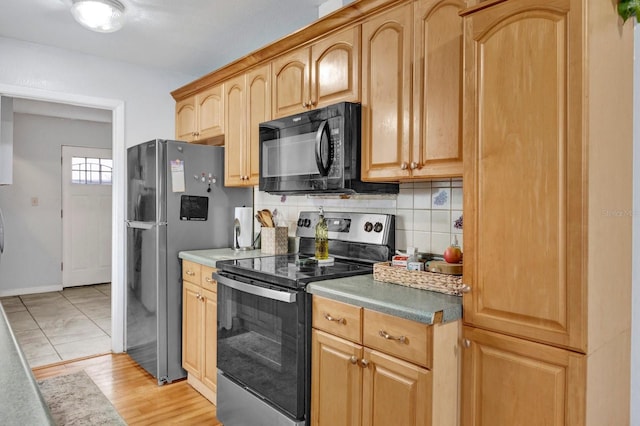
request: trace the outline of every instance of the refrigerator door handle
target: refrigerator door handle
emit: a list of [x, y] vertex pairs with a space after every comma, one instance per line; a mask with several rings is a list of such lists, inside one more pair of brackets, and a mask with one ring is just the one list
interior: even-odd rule
[[135, 228], [148, 230], [153, 228], [156, 224], [157, 223], [151, 222], [132, 221], [126, 220], [128, 221], [125, 221], [127, 227], [131, 228]]
[[2, 254], [4, 250], [4, 220], [1, 208], [0, 211], [0, 254]]

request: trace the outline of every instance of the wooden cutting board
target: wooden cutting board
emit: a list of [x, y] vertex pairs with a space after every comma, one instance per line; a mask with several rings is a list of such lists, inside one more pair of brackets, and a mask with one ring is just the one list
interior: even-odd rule
[[426, 270], [430, 272], [435, 272], [453, 275], [462, 275], [463, 271], [463, 264], [461, 263], [452, 264], [445, 261], [432, 260], [427, 263]]

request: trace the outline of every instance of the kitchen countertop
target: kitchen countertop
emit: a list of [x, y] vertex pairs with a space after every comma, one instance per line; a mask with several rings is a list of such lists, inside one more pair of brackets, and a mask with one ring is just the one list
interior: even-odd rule
[[0, 372], [0, 390], [0, 425], [54, 425], [48, 406], [43, 398], [30, 368], [20, 348], [7, 319], [3, 308], [0, 303]]
[[[407, 319], [428, 324], [454, 321], [462, 318], [462, 298], [427, 290], [422, 290], [374, 280], [372, 274], [313, 282], [307, 285], [306, 292], [333, 299]], [[266, 256], [271, 256], [271, 254], [262, 254], [261, 250], [253, 250], [235, 251], [230, 248], [180, 251], [177, 257], [212, 267], [216, 267], [216, 261]]]
[[373, 280], [373, 274], [313, 282], [308, 284], [306, 288], [308, 293], [336, 300], [407, 319], [427, 324], [455, 321], [462, 317], [462, 298], [427, 290], [422, 290]]
[[231, 248], [220, 248], [218, 249], [206, 249], [200, 250], [180, 251], [178, 254], [178, 258], [191, 261], [212, 267], [216, 267], [216, 262], [223, 260], [237, 259], [266, 256], [272, 254], [262, 254], [261, 250], [257, 249], [253, 250], [244, 250], [236, 251]]

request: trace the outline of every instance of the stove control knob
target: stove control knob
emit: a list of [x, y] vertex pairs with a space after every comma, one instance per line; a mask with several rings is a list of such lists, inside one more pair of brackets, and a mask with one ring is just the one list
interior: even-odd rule
[[304, 223], [304, 219], [300, 218], [299, 218], [297, 222], [297, 226], [300, 227], [302, 227]]
[[304, 221], [304, 226], [306, 227], [310, 227], [311, 223], [311, 220], [307, 218], [305, 218]]
[[381, 222], [377, 222], [374, 226], [374, 230], [376, 233], [380, 233], [381, 232], [383, 228], [383, 224]]
[[373, 228], [373, 224], [372, 223], [367, 221], [364, 226], [365, 233], [366, 232], [371, 232]]

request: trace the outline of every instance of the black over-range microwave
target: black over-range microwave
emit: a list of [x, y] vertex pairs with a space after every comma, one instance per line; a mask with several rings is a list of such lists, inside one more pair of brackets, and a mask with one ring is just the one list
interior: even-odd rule
[[391, 183], [370, 183], [361, 181], [361, 106], [356, 103], [344, 102], [263, 123], [259, 127], [260, 149], [260, 167], [259, 190], [276, 194], [317, 194], [398, 193], [400, 185]]

